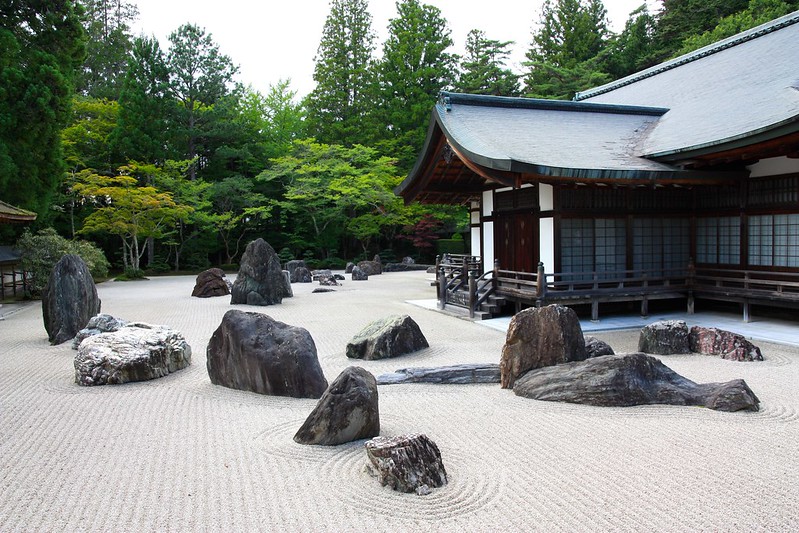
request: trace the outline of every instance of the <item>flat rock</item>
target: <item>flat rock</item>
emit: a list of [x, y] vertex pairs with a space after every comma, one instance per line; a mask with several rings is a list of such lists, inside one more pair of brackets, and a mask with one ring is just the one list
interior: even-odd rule
[[90, 319], [85, 328], [79, 331], [74, 338], [72, 344], [72, 349], [77, 350], [84, 339], [91, 336], [106, 332], [111, 332], [116, 331], [129, 324], [124, 320], [116, 318], [110, 315], [101, 313], [94, 316]]
[[428, 342], [415, 321], [408, 315], [392, 315], [371, 323], [358, 333], [346, 346], [346, 355], [350, 358], [373, 360], [395, 357], [429, 347]]
[[337, 292], [335, 291], [337, 290], [326, 287], [320, 287], [313, 289], [312, 293], [324, 293]]
[[301, 444], [322, 445], [337, 445], [361, 439], [379, 436], [380, 428], [377, 384], [373, 375], [365, 369], [353, 366], [345, 369], [333, 382], [324, 393], [315, 407], [294, 437], [294, 441]]
[[191, 296], [203, 298], [223, 296], [230, 294], [229, 283], [223, 270], [216, 268], [212, 268], [202, 272], [197, 276], [195, 285]]
[[76, 383], [87, 386], [124, 383], [159, 378], [186, 367], [191, 363], [191, 348], [180, 333], [165, 326], [137, 323], [125, 326], [116, 331], [101, 333], [84, 339], [81, 343], [74, 361]]
[[516, 381], [513, 389], [515, 394], [526, 398], [601, 406], [615, 406], [619, 407], [646, 404], [658, 404], [703, 406], [711, 409], [725, 411], [758, 411], [759, 400], [742, 379], [723, 383], [698, 384], [678, 374], [654, 357], [641, 353], [626, 354], [602, 356], [582, 361], [531, 370]]
[[377, 437], [365, 443], [368, 460], [367, 469], [382, 485], [391, 487], [395, 491], [406, 493], [429, 494], [431, 488], [436, 488], [446, 485], [448, 480], [439, 449], [435, 443], [424, 434], [409, 434], [392, 437]]
[[243, 304], [263, 306], [281, 303], [283, 298], [288, 297], [292, 294], [291, 287], [282, 270], [279, 258], [272, 247], [265, 241], [260, 238], [248, 243], [240, 263], [240, 269], [231, 292], [231, 304]]
[[512, 388], [516, 379], [526, 372], [532, 369], [586, 359], [586, 344], [577, 315], [572, 309], [559, 305], [551, 305], [541, 308], [528, 308], [514, 315], [510, 322], [500, 360], [501, 380], [501, 388]]
[[760, 349], [749, 341], [742, 335], [728, 331], [715, 328], [707, 328], [693, 325], [689, 333], [689, 344], [691, 352], [709, 355], [716, 355], [724, 359], [738, 361], [762, 361], [763, 357]]
[[86, 326], [91, 318], [100, 312], [101, 304], [94, 282], [87, 265], [80, 256], [72, 254], [66, 254], [58, 261], [51, 272], [48, 282], [42, 292], [42, 309], [44, 325], [51, 345], [60, 344], [74, 338], [78, 332]]
[[492, 383], [500, 383], [500, 371], [499, 364], [493, 363], [483, 363], [481, 364], [465, 364], [435, 367], [420, 367], [399, 369], [392, 373], [383, 374], [377, 377], [377, 384], [382, 385], [409, 383], [463, 384]]
[[688, 339], [689, 331], [685, 321], [680, 320], [657, 321], [642, 328], [639, 336], [638, 351], [656, 355], [687, 354], [691, 352]]
[[328, 385], [318, 360], [316, 346], [310, 334], [306, 329], [286, 324], [260, 313], [230, 310], [224, 316], [220, 325], [211, 337], [207, 349], [207, 370], [212, 383], [230, 388], [255, 392], [260, 394], [306, 398], [320, 398]]

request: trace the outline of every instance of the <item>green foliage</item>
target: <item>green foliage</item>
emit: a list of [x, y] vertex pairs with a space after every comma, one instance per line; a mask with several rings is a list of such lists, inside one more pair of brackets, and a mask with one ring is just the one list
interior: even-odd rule
[[119, 275], [114, 278], [115, 281], [130, 281], [143, 280], [147, 279], [146, 274], [144, 270], [128, 266], [124, 269], [123, 273]]
[[138, 16], [138, 9], [136, 5], [120, 0], [78, 0], [84, 11], [84, 27], [88, 37], [87, 44], [87, 55], [82, 67], [77, 73], [76, 82], [76, 89], [80, 94], [94, 98], [118, 100], [127, 64], [127, 58], [132, 46], [131, 26]]
[[438, 239], [436, 242], [437, 253], [440, 255], [447, 253], [456, 254], [462, 254], [466, 252], [466, 246], [465, 241], [462, 239]]
[[331, 9], [324, 26], [321, 40], [318, 48], [313, 78], [317, 86], [306, 98], [308, 132], [320, 142], [350, 145], [368, 140], [363, 121], [372, 103], [369, 93], [372, 73], [370, 67], [372, 53], [374, 49], [374, 34], [371, 28], [371, 16], [367, 10], [368, 0], [331, 0]]
[[787, 2], [783, 0], [750, 0], [745, 10], [731, 14], [721, 19], [715, 27], [698, 35], [691, 35], [684, 40], [681, 48], [676, 55], [685, 54], [718, 41], [790, 13], [796, 9], [799, 2]]
[[74, 74], [85, 56], [84, 33], [72, 2], [66, 0], [59, 2], [0, 2], [0, 198], [9, 203], [37, 212], [39, 224], [46, 224], [49, 219], [51, 200], [58, 187], [64, 171], [60, 140], [60, 131], [68, 120]]
[[278, 252], [278, 256], [282, 264], [286, 265], [285, 264], [290, 261], [294, 260], [294, 255], [290, 249], [285, 247]]
[[69, 170], [73, 172], [87, 168], [100, 169], [107, 172], [113, 168], [110, 151], [110, 136], [116, 127], [119, 109], [118, 102], [111, 100], [77, 96], [73, 100], [70, 124], [62, 132], [62, 142], [65, 161]]
[[457, 91], [474, 94], [484, 94], [500, 96], [519, 96], [519, 76], [504, 66], [510, 55], [509, 47], [514, 41], [499, 41], [486, 38], [485, 33], [479, 30], [473, 29], [468, 34], [466, 44], [466, 56], [462, 58], [460, 75], [455, 87]]
[[746, 9], [749, 0], [663, 0], [663, 8], [659, 15], [656, 29], [657, 57], [658, 62], [675, 56], [682, 47], [684, 41], [688, 38], [711, 30], [725, 17]]
[[28, 286], [32, 297], [38, 298], [48, 281], [51, 272], [56, 263], [66, 254], [77, 254], [84, 260], [94, 279], [106, 278], [108, 274], [109, 264], [102, 251], [93, 244], [86, 241], [72, 241], [61, 237], [53, 228], [46, 228], [34, 234], [27, 229], [17, 242], [16, 247], [21, 255], [21, 266], [28, 274]]
[[656, 64], [657, 47], [655, 37], [657, 18], [648, 11], [645, 3], [630, 14], [623, 31], [609, 40], [606, 48], [598, 56], [602, 71], [606, 72], [614, 79], [621, 78]]
[[425, 139], [430, 113], [440, 90], [452, 85], [455, 79], [456, 57], [445, 51], [453, 44], [447, 22], [436, 7], [421, 3], [417, 0], [399, 0], [397, 4], [398, 17], [389, 21], [388, 37], [384, 44], [382, 58], [376, 66], [377, 90], [375, 97], [377, 106], [373, 114], [376, 145], [382, 153], [396, 158], [403, 172], [410, 170]]

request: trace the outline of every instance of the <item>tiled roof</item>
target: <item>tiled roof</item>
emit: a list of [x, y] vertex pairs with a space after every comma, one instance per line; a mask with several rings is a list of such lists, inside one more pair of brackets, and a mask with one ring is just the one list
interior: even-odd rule
[[36, 213], [13, 206], [4, 202], [0, 201], [0, 222], [9, 222], [32, 221], [36, 219]]
[[785, 128], [799, 129], [799, 11], [784, 17], [618, 81], [578, 94], [577, 99], [586, 102], [648, 106], [655, 105], [670, 108], [640, 144], [640, 154], [656, 158], [704, 149], [753, 137], [783, 134]]

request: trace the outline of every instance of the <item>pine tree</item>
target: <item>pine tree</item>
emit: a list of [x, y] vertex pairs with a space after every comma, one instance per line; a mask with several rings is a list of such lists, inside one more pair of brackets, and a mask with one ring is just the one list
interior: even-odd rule
[[317, 84], [306, 100], [309, 133], [321, 142], [351, 145], [365, 141], [364, 117], [372, 103], [369, 97], [372, 55], [374, 48], [374, 36], [371, 26], [371, 16], [367, 10], [367, 0], [331, 0], [331, 9], [324, 26], [323, 33], [318, 49], [313, 77]]
[[514, 74], [510, 69], [504, 67], [510, 53], [508, 48], [514, 41], [500, 41], [487, 39], [484, 32], [473, 28], [468, 34], [466, 44], [466, 56], [462, 58], [460, 76], [455, 86], [456, 90], [466, 93], [495, 95], [500, 96], [519, 96], [519, 75]]
[[433, 6], [422, 4], [417, 0], [399, 0], [397, 4], [398, 16], [389, 21], [389, 35], [383, 47], [383, 56], [377, 67], [378, 92], [377, 96], [378, 108], [375, 114], [378, 129], [376, 140], [382, 141], [382, 152], [399, 159], [401, 168], [408, 171], [424, 142], [431, 108], [435, 104], [439, 91], [454, 84], [456, 57], [446, 51], [453, 44], [448, 26], [439, 9]]

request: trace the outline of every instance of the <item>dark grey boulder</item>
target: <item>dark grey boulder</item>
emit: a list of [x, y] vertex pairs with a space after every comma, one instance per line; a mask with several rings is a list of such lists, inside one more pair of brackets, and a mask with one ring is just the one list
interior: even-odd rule
[[401, 263], [405, 265], [411, 265], [415, 264], [415, 260], [412, 258], [408, 256], [405, 256], [401, 261]]
[[763, 357], [759, 347], [753, 344], [742, 335], [720, 329], [695, 326], [690, 329], [689, 336], [689, 345], [692, 352], [708, 355], [716, 355], [724, 359], [738, 361], [762, 361]]
[[309, 332], [304, 328], [291, 326], [259, 313], [230, 310], [224, 316], [220, 325], [211, 337], [207, 347], [207, 368], [210, 379], [213, 384], [262, 394], [306, 398], [320, 398], [328, 385], [318, 360], [316, 346]]
[[374, 275], [380, 275], [382, 272], [382, 264], [378, 262], [372, 261], [361, 261], [356, 265], [369, 276]]
[[518, 313], [512, 318], [507, 332], [506, 341], [502, 351], [500, 363], [502, 388], [512, 388], [516, 379], [531, 369], [583, 360], [587, 358], [585, 341], [577, 315], [571, 308], [558, 305], [551, 305], [541, 308], [529, 308]]
[[311, 272], [313, 281], [319, 281], [323, 279], [329, 279], [333, 277], [333, 272], [329, 269], [318, 269]]
[[465, 384], [488, 383], [500, 383], [500, 372], [499, 365], [495, 363], [479, 363], [477, 364], [465, 364], [437, 367], [420, 367], [399, 369], [392, 373], [383, 374], [377, 377], [378, 384], [383, 385], [407, 383]]
[[127, 325], [115, 331], [102, 333], [86, 338], [80, 345], [74, 361], [76, 383], [86, 386], [116, 384], [160, 378], [191, 365], [191, 348], [180, 333], [165, 326], [136, 323]]
[[702, 406], [721, 411], [758, 411], [759, 400], [742, 379], [723, 383], [697, 384], [671, 370], [655, 357], [641, 353], [626, 354], [602, 356], [582, 361], [531, 370], [516, 381], [513, 389], [515, 394], [532, 399], [604, 406], [629, 406], [645, 404], [660, 404]]
[[686, 354], [690, 353], [689, 336], [689, 331], [686, 323], [682, 320], [657, 321], [642, 328], [639, 336], [638, 351], [657, 355]]
[[96, 287], [87, 265], [80, 256], [72, 254], [66, 254], [58, 261], [51, 272], [48, 282], [42, 292], [42, 309], [44, 325], [47, 332], [50, 344], [55, 345], [65, 342], [74, 338], [77, 333], [87, 325], [91, 317], [99, 313], [101, 308], [101, 304]]
[[294, 273], [296, 269], [301, 268], [308, 268], [304, 260], [291, 260], [286, 263], [286, 270], [290, 271], [289, 272], [293, 283], [294, 281]]
[[264, 306], [282, 303], [282, 299], [291, 295], [290, 285], [287, 281], [280, 264], [280, 260], [272, 247], [264, 239], [259, 238], [249, 243], [240, 262], [240, 268], [231, 293], [231, 304], [243, 304]]
[[346, 355], [350, 358], [373, 360], [395, 357], [429, 347], [428, 342], [422, 333], [417, 323], [408, 315], [393, 315], [373, 322], [360, 331], [346, 346]]
[[333, 382], [324, 393], [314, 409], [294, 436], [294, 441], [301, 444], [324, 445], [337, 445], [361, 439], [379, 436], [380, 428], [377, 384], [373, 375], [365, 369], [353, 366], [345, 369]]
[[326, 287], [320, 287], [313, 289], [312, 293], [322, 293], [337, 292], [335, 291], [337, 290]]
[[355, 266], [356, 266], [355, 263], [351, 262], [346, 263], [345, 272], [346, 274], [350, 274]]
[[605, 342], [592, 336], [585, 336], [585, 345], [587, 358], [591, 358], [606, 355], [614, 355], [615, 353], [611, 346]]
[[303, 266], [297, 268], [291, 272], [291, 283], [312, 283], [312, 276], [310, 270]]
[[369, 276], [365, 271], [358, 266], [355, 266], [351, 271], [351, 279], [354, 281], [363, 281], [368, 280]]
[[230, 294], [228, 282], [224, 271], [218, 268], [212, 268], [202, 272], [197, 276], [195, 285], [192, 294], [193, 297], [207, 298], [210, 297], [224, 296]]
[[72, 344], [72, 349], [77, 350], [84, 339], [88, 337], [102, 333], [117, 331], [128, 324], [126, 320], [118, 319], [110, 315], [101, 313], [94, 316], [90, 319], [85, 328], [81, 329], [74, 338]]
[[448, 481], [446, 472], [439, 449], [435, 443], [424, 434], [410, 434], [391, 437], [377, 437], [365, 443], [368, 460], [367, 471], [379, 480], [381, 485], [388, 486], [397, 492], [408, 493], [415, 492], [420, 495], [430, 494], [430, 489], [446, 485]]

